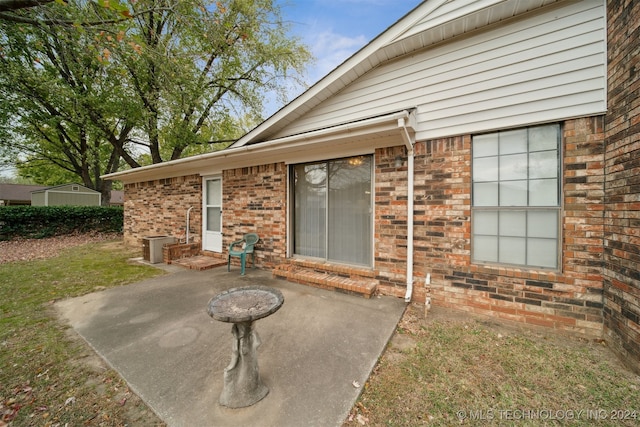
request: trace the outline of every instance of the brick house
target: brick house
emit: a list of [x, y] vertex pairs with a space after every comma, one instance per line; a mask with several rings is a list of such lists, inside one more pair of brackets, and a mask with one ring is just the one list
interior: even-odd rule
[[628, 1], [585, 0], [581, 1], [515, 0], [485, 2], [426, 0], [291, 103], [224, 150], [105, 176], [125, 183], [125, 242], [137, 246], [146, 235], [179, 233], [189, 206], [201, 252], [225, 257], [225, 246], [246, 232], [258, 232], [262, 238], [257, 255], [257, 265], [293, 281], [369, 295], [374, 291], [412, 300], [585, 335], [606, 337], [633, 369], [640, 370], [640, 197], [640, 132], [638, 54], [640, 12]]

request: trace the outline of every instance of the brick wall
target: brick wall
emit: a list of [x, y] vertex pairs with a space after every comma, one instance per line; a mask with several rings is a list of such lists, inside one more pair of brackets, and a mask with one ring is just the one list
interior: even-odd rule
[[479, 265], [471, 265], [471, 136], [464, 136], [421, 142], [416, 145], [415, 214], [415, 250], [414, 267], [417, 281], [415, 287], [425, 287], [423, 277], [431, 273], [431, 285], [427, 287], [433, 304], [524, 323], [544, 326], [591, 335], [599, 335], [602, 330], [602, 248], [604, 229], [603, 180], [603, 117], [592, 117], [563, 122], [564, 139], [564, 193], [562, 263], [562, 272]]
[[459, 268], [468, 268], [470, 261], [470, 248], [471, 180], [470, 169], [471, 165], [470, 136], [465, 136], [420, 143], [415, 146], [414, 217], [414, 268], [416, 297], [420, 296], [420, 289], [431, 289], [425, 285], [426, 274], [432, 274], [432, 279], [443, 278]]
[[[387, 293], [394, 294], [402, 294], [406, 288], [407, 248], [407, 193], [408, 189], [407, 176], [407, 155], [404, 147], [391, 147], [393, 148], [377, 149], [375, 155], [375, 179], [374, 246], [375, 265], [377, 273], [377, 279], [383, 287], [388, 287]], [[396, 157], [400, 157], [403, 161], [403, 165], [399, 167], [394, 166]]]
[[193, 237], [195, 241], [201, 241], [202, 225], [202, 179], [198, 174], [189, 176], [172, 178], [129, 184], [125, 184], [124, 221], [124, 236], [125, 244], [133, 246], [142, 246], [142, 238], [146, 236], [163, 235], [168, 235], [185, 239], [187, 208], [193, 207], [190, 213], [190, 238]]
[[[243, 234], [250, 232], [258, 233], [261, 238], [256, 250], [256, 264], [268, 268], [280, 263], [286, 257], [286, 197], [287, 191], [286, 176], [287, 166], [283, 163], [223, 171], [223, 252], [233, 240], [241, 238]], [[187, 176], [129, 184], [125, 186], [124, 236], [126, 245], [142, 246], [142, 237], [154, 235], [169, 235], [184, 238], [186, 226], [186, 211], [191, 206], [195, 207], [190, 211], [190, 236], [195, 237], [195, 242], [201, 242], [202, 222], [202, 178], [198, 175]]]
[[[471, 264], [471, 139], [469, 135], [417, 143], [415, 149], [414, 264], [414, 298], [423, 302], [428, 292], [434, 304], [526, 323], [569, 330], [596, 336], [602, 331], [603, 288], [604, 194], [604, 135], [602, 116], [565, 121], [563, 125], [563, 235], [561, 272], [554, 272]], [[265, 268], [276, 266], [286, 260], [286, 224], [287, 166], [281, 163], [223, 171], [224, 247], [248, 232], [256, 232], [262, 237], [257, 252], [257, 264]], [[389, 294], [399, 295], [404, 292], [406, 281], [407, 167], [406, 148], [399, 146], [377, 150], [375, 156], [375, 236], [374, 245], [376, 277]], [[201, 177], [190, 176], [126, 185], [125, 236], [127, 243], [139, 245], [143, 236], [165, 234], [183, 236], [187, 208], [193, 206], [191, 232], [199, 237], [201, 224]], [[630, 315], [630, 310], [620, 308], [621, 316]], [[432, 285], [427, 286], [424, 279], [429, 273]], [[395, 165], [397, 157], [402, 158], [402, 165]]]
[[224, 236], [223, 240], [225, 249], [232, 241], [241, 238], [244, 233], [253, 232], [257, 233], [261, 239], [257, 246], [256, 255], [256, 264], [265, 268], [273, 267], [284, 260], [286, 256], [286, 224], [287, 166], [283, 163], [278, 163], [252, 167], [223, 171], [223, 202]]
[[640, 56], [638, 40], [640, 40], [640, 10], [633, 0], [607, 1], [608, 17], [608, 108], [609, 112], [606, 118], [606, 141], [605, 168], [606, 172], [605, 195], [606, 208], [605, 223], [604, 258], [605, 333], [613, 348], [622, 355], [631, 367], [640, 373], [640, 236], [640, 78]]

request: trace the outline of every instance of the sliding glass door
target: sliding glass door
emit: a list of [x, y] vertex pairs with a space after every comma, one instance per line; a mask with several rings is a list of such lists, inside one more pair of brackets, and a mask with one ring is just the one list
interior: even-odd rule
[[296, 165], [292, 166], [294, 207], [293, 217], [294, 227], [294, 254], [299, 255], [320, 258], [330, 261], [353, 264], [371, 266], [372, 258], [372, 156], [358, 156], [350, 158]]

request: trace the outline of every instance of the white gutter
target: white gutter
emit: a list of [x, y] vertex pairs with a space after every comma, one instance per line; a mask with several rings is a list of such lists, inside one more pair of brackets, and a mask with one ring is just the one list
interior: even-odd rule
[[405, 302], [410, 302], [412, 297], [413, 287], [413, 270], [414, 242], [413, 238], [414, 230], [414, 152], [413, 147], [415, 143], [415, 136], [409, 134], [404, 117], [398, 120], [398, 126], [403, 128], [401, 134], [407, 150], [408, 160], [408, 164], [407, 179], [408, 183], [407, 196], [407, 261], [406, 284], [407, 289], [405, 296]]

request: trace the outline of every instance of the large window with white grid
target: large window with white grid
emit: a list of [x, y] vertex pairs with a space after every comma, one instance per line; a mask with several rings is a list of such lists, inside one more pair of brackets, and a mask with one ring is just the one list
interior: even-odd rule
[[472, 202], [472, 262], [477, 263], [490, 263], [553, 269], [558, 269], [560, 261], [560, 207], [561, 183], [560, 150], [561, 133], [559, 124], [550, 124], [521, 129], [509, 130], [473, 136], [472, 145], [472, 173], [473, 179]]

